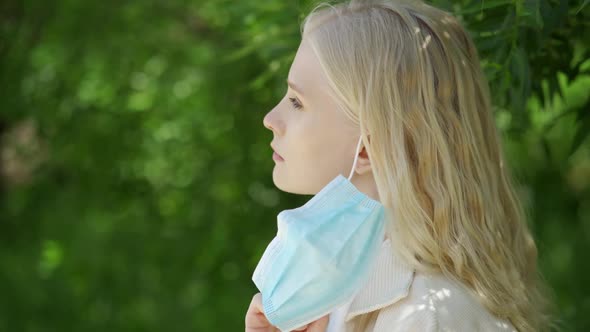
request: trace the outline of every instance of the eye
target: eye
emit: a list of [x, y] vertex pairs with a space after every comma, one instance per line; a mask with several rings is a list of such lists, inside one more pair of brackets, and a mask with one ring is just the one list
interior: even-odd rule
[[298, 110], [302, 108], [302, 105], [298, 102], [296, 98], [289, 98], [289, 99], [291, 102], [294, 108]]

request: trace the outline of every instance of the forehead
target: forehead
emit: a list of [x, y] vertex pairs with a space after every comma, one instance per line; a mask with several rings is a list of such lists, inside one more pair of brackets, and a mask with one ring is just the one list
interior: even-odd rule
[[305, 96], [318, 96], [328, 92], [328, 81], [319, 62], [313, 50], [307, 42], [303, 39], [299, 46], [289, 72], [289, 80], [302, 89]]

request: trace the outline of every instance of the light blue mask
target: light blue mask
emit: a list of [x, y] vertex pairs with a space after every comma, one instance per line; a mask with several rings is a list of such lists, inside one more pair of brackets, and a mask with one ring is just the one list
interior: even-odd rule
[[362, 139], [359, 139], [351, 172], [347, 180], [340, 174], [301, 207], [282, 211], [277, 216], [278, 231], [276, 236], [270, 243], [263, 254], [253, 274], [252, 279], [262, 295], [262, 300], [265, 314], [270, 323], [283, 331], [289, 331], [317, 320], [351, 299], [367, 279], [384, 237], [384, 207], [377, 201], [360, 192], [350, 181], [354, 172]]

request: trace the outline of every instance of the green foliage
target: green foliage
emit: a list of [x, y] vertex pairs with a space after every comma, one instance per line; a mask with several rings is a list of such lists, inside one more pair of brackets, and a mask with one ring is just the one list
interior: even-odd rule
[[[139, 2], [62, 0], [58, 3], [30, 0], [10, 0], [0, 3], [0, 148], [2, 153], [0, 199], [0, 331], [235, 331], [243, 329], [243, 317], [255, 288], [250, 279], [255, 264], [275, 231], [275, 214], [307, 200], [280, 193], [272, 184], [271, 133], [262, 126], [262, 118], [285, 92], [285, 79], [299, 41], [299, 21], [313, 6], [312, 1], [165, 1], [147, 0]], [[590, 331], [590, 271], [583, 257], [590, 249], [590, 41], [590, 6], [587, 1], [511, 0], [437, 0], [432, 3], [459, 16], [475, 40], [493, 92], [498, 124], [502, 131], [509, 160], [522, 183], [522, 194], [531, 207], [531, 223], [539, 243], [541, 268], [554, 289], [565, 331]]]

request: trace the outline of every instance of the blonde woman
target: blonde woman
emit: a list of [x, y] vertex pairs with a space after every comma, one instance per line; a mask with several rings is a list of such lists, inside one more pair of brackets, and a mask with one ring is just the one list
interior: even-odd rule
[[[279, 240], [270, 244], [254, 276], [261, 292], [253, 297], [245, 319], [247, 332], [280, 330], [273, 322], [297, 331], [375, 331], [548, 331], [547, 301], [537, 269], [537, 250], [526, 221], [526, 217], [505, 162], [491, 109], [488, 87], [472, 40], [454, 17], [443, 11], [419, 1], [381, 0], [353, 0], [336, 5], [320, 4], [308, 15], [302, 26], [302, 40], [290, 70], [286, 95], [264, 118], [264, 125], [275, 135], [271, 144], [274, 151], [273, 181], [279, 189], [290, 193], [322, 195], [318, 200], [333, 203], [336, 197], [347, 191], [359, 197], [352, 209], [333, 205], [349, 222], [356, 211], [365, 211], [360, 219], [374, 223], [375, 234], [383, 234], [376, 240], [369, 231], [359, 238], [348, 236], [335, 250], [337, 240], [320, 237], [347, 232], [348, 225], [336, 230], [336, 217], [325, 208], [309, 221], [327, 225], [315, 228], [317, 232], [332, 227], [331, 233], [317, 233], [315, 246], [288, 244], [289, 232], [300, 234], [298, 241], [313, 241], [313, 231], [303, 236], [304, 215], [312, 215], [319, 204], [303, 207], [306, 213], [298, 215], [288, 209], [291, 219], [279, 223]], [[289, 289], [291, 293], [277, 306], [276, 295]], [[383, 233], [379, 227], [379, 207], [385, 211]], [[332, 260], [322, 260], [322, 251], [333, 250]], [[288, 245], [293, 245], [290, 256], [285, 255]], [[369, 206], [371, 210], [359, 210], [361, 206]], [[279, 281], [268, 286], [273, 277]], [[341, 264], [332, 270], [330, 264]], [[308, 318], [297, 321], [297, 315]]]

